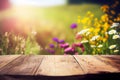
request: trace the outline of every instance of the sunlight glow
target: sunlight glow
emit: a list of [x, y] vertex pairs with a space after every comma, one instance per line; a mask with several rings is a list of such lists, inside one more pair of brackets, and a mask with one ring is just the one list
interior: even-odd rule
[[26, 6], [39, 6], [43, 7], [52, 6], [62, 5], [66, 4], [66, 0], [10, 0], [10, 2], [14, 5], [24, 6], [22, 5]]

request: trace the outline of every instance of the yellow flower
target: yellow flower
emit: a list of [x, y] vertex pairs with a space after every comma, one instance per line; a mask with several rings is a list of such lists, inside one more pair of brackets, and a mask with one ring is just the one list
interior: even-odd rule
[[103, 38], [103, 42], [106, 42], [108, 40], [105, 38]]
[[109, 36], [107, 35], [109, 34], [105, 34], [105, 37], [107, 40]]
[[94, 32], [97, 33], [100, 31], [100, 28], [96, 28]]
[[107, 31], [110, 25], [106, 22], [103, 26], [104, 31]]
[[104, 5], [100, 8], [104, 11], [102, 12], [107, 12], [110, 7], [108, 5]]
[[93, 41], [88, 42], [92, 45], [96, 45], [96, 43], [97, 42]]
[[81, 20], [82, 24], [87, 24], [89, 20], [90, 19], [86, 17]]

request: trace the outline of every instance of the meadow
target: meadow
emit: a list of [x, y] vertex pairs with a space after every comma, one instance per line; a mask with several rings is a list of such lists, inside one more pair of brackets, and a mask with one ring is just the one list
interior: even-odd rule
[[[59, 49], [59, 44], [56, 43], [56, 38], [61, 40], [61, 42], [68, 42], [71, 46], [75, 41], [78, 42], [75, 39], [76, 32], [78, 32], [85, 28], [82, 24], [79, 23], [78, 18], [82, 18], [87, 17], [87, 15], [89, 12], [95, 15], [93, 16], [101, 20], [101, 15], [102, 17], [103, 13], [101, 9], [101, 5], [96, 4], [92, 4], [86, 3], [87, 4], [72, 5], [68, 5], [53, 7], [44, 7], [20, 6], [13, 6], [10, 10], [9, 14], [6, 15], [8, 15], [16, 18], [17, 20], [16, 24], [17, 23], [16, 27], [21, 31], [28, 35], [27, 36], [27, 37], [19, 35], [16, 35], [13, 30], [13, 36], [12, 38], [16, 37], [15, 39], [11, 39], [11, 33], [5, 33], [0, 36], [1, 38], [1, 42], [3, 42], [4, 43], [0, 43], [1, 46], [0, 49], [1, 54], [41, 54], [64, 54], [64, 50]], [[71, 26], [71, 24], [77, 24], [77, 30], [74, 31], [74, 30], [70, 28]], [[56, 52], [52, 49], [49, 50], [48, 47], [53, 48], [57, 51]], [[90, 25], [90, 26], [85, 27], [88, 28], [94, 27]], [[13, 48], [13, 45], [16, 41], [16, 46], [15, 44]], [[89, 54], [87, 53], [85, 52], [85, 54]], [[8, 46], [11, 45], [12, 43], [12, 46]], [[6, 41], [6, 42], [3, 41], [7, 40]], [[9, 41], [12, 40], [11, 42]], [[7, 41], [8, 39], [8, 43]], [[5, 36], [7, 37], [4, 37]]]

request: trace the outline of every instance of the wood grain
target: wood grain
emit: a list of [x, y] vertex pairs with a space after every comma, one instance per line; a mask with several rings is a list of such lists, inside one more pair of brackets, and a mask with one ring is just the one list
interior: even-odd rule
[[34, 75], [40, 65], [40, 64], [42, 60], [43, 56], [33, 56], [29, 55], [31, 56], [21, 56], [19, 59], [15, 60], [8, 65], [7, 65], [2, 69], [0, 73], [4, 74], [13, 75], [17, 75], [15, 74], [20, 75]]
[[120, 56], [114, 55], [109, 56], [111, 55], [105, 55], [107, 56], [104, 55], [102, 56], [95, 56], [96, 58], [103, 62], [116, 68], [118, 68], [118, 71], [120, 71]]
[[11, 55], [13, 56], [7, 55], [2, 55], [4, 56], [0, 56], [0, 68], [4, 67], [6, 65], [17, 58], [21, 56], [19, 55]]
[[37, 56], [33, 55], [7, 55], [5, 56], [0, 56], [0, 75], [10, 75], [17, 76], [15, 75], [22, 76], [28, 75], [31, 76], [49, 76], [53, 77], [62, 76], [69, 76], [84, 75], [91, 74], [108, 73], [120, 73], [120, 56], [110, 55], [103, 56], [102, 54], [101, 56], [99, 55], [94, 56], [90, 55], [66, 55], [68, 56], [62, 55], [39, 55], [41, 56], [35, 55]]
[[95, 57], [95, 56], [88, 55], [80, 56], [76, 56], [78, 55], [74, 56], [79, 63], [80, 64], [81, 64], [84, 69], [84, 70], [86, 73], [87, 74], [92, 74], [90, 73], [94, 74], [103, 73], [107, 73], [118, 72], [119, 71], [118, 68], [116, 68], [101, 61], [96, 58]]
[[45, 56], [45, 57], [40, 66], [36, 74], [37, 75], [41, 75], [56, 76], [65, 76], [76, 75], [80, 75], [84, 74], [84, 73], [81, 68], [80, 66], [73, 57], [73, 56], [68, 55], [70, 56], [63, 56], [57, 55], [59, 56]]

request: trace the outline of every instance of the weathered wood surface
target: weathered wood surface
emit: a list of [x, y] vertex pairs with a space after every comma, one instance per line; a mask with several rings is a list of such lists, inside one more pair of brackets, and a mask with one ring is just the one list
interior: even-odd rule
[[[55, 80], [91, 80], [95, 78], [98, 80], [100, 79], [97, 78], [102, 78], [99, 80], [101, 80], [105, 78], [111, 80], [120, 80], [120, 56], [114, 55], [103, 55], [99, 56], [97, 55], [93, 56], [89, 55], [66, 55], [68, 56], [62, 55], [56, 55], [58, 56], [52, 55], [31, 55], [8, 55], [4, 56], [0, 56], [0, 80], [37, 80], [46, 80], [50, 79]], [[112, 79], [113, 78], [115, 79]]]

